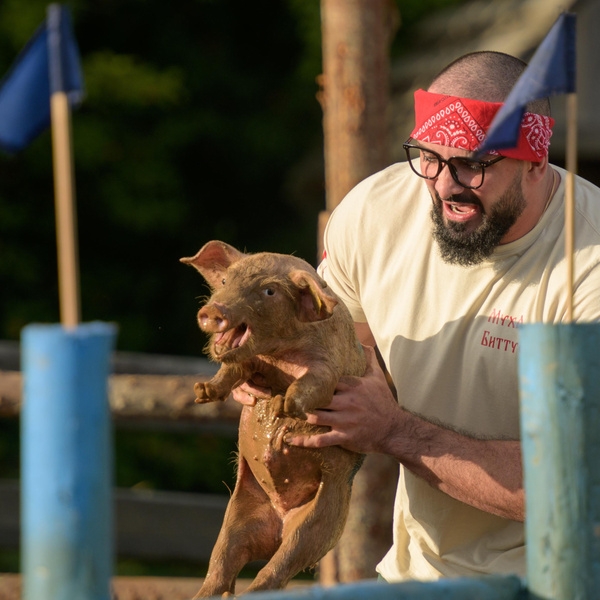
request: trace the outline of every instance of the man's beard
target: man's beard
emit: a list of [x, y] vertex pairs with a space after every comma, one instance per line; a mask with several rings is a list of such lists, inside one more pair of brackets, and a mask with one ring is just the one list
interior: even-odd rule
[[480, 263], [491, 255], [502, 239], [514, 224], [525, 208], [526, 202], [521, 190], [521, 178], [520, 173], [513, 181], [511, 185], [497, 201], [488, 214], [483, 212], [482, 204], [477, 197], [467, 190], [461, 195], [452, 196], [451, 200], [455, 202], [465, 202], [479, 206], [482, 213], [482, 223], [473, 231], [466, 231], [469, 224], [450, 221], [446, 224], [443, 219], [443, 204], [437, 192], [433, 204], [431, 214], [433, 225], [433, 236], [439, 246], [443, 260], [448, 263], [464, 266], [472, 266]]

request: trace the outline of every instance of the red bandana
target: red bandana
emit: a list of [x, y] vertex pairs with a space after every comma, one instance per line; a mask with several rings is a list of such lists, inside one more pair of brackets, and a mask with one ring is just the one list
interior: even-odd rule
[[[487, 132], [496, 113], [503, 103], [493, 103], [417, 90], [415, 94], [415, 113], [416, 125], [410, 137], [415, 140], [472, 151], [476, 150], [485, 138]], [[489, 152], [516, 159], [536, 162], [547, 156], [554, 119], [542, 115], [526, 112], [522, 120], [517, 148]]]

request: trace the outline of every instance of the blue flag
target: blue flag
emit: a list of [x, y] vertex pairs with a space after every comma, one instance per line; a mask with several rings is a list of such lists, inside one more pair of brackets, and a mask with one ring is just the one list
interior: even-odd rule
[[47, 18], [21, 52], [5, 77], [0, 83], [0, 147], [11, 154], [24, 148], [36, 137], [50, 125], [50, 94], [61, 90], [67, 93], [71, 105], [79, 103], [83, 94], [83, 81], [78, 48], [73, 34], [68, 9], [55, 4], [48, 7]]
[[534, 100], [548, 97], [552, 95], [575, 92], [576, 66], [575, 31], [576, 15], [572, 13], [562, 13], [538, 48], [527, 67], [518, 80], [501, 108], [494, 117], [486, 138], [478, 150], [479, 155], [491, 150], [517, 147], [520, 125], [528, 103]]

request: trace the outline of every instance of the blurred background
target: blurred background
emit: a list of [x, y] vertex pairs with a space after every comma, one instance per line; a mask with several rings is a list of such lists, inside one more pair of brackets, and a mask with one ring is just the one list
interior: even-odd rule
[[[317, 214], [324, 206], [321, 109], [316, 99], [316, 76], [322, 71], [319, 0], [171, 0], [71, 0], [69, 5], [82, 59], [86, 94], [83, 105], [72, 113], [78, 219], [83, 320], [113, 321], [119, 324], [118, 349], [171, 354], [200, 354], [203, 343], [194, 321], [199, 296], [206, 292], [201, 277], [177, 260], [194, 254], [207, 240], [222, 239], [243, 250], [293, 252], [314, 264], [316, 257]], [[59, 322], [50, 135], [48, 131], [17, 156], [0, 155], [0, 339], [18, 340], [22, 327], [31, 322]], [[40, 0], [3, 0], [0, 4], [0, 74], [4, 74], [45, 16], [47, 2]], [[437, 6], [456, 4], [459, 0], [406, 0], [402, 3], [403, 43], [395, 44], [395, 53], [408, 45], [409, 26]]]
[[[322, 112], [317, 97], [317, 78], [322, 71], [320, 0], [72, 0], [68, 2], [82, 59], [86, 95], [82, 105], [72, 113], [83, 321], [100, 320], [119, 324], [118, 351], [201, 357], [205, 340], [196, 326], [195, 313], [207, 289], [196, 271], [179, 263], [180, 257], [193, 255], [207, 241], [219, 238], [243, 250], [293, 253], [317, 265], [317, 217], [325, 207]], [[412, 92], [452, 59], [470, 50], [497, 49], [528, 59], [561, 11], [572, 5], [595, 16], [579, 23], [592, 32], [585, 44], [594, 44], [593, 24], [599, 20], [594, 1], [560, 2], [545, 0], [391, 0], [399, 10], [400, 24], [391, 46], [391, 163], [402, 159], [400, 146], [412, 128]], [[17, 342], [23, 327], [33, 322], [59, 322], [54, 205], [50, 133], [46, 132], [15, 157], [0, 153], [0, 340]], [[190, 432], [140, 431], [131, 428], [116, 430], [116, 485], [120, 487], [225, 494], [234, 481], [232, 461], [236, 438]], [[0, 0], [0, 76], [4, 75], [47, 13], [44, 0]], [[19, 479], [18, 420], [0, 418], [0, 479]], [[584, 128], [592, 141], [581, 156], [583, 171], [598, 174], [598, 126], [592, 121]], [[0, 571], [18, 571], [18, 554], [0, 549]], [[159, 572], [158, 566], [121, 565], [121, 572]], [[561, 137], [557, 137], [555, 162], [561, 163]], [[587, 60], [600, 54], [586, 51]]]
[[[318, 213], [325, 208], [322, 113], [317, 97], [317, 77], [322, 71], [320, 5], [318, 0], [99, 0], [74, 0], [64, 3], [69, 7], [82, 61], [86, 94], [82, 105], [72, 113], [83, 321], [98, 320], [115, 322], [119, 325], [118, 351], [200, 356], [205, 342], [194, 318], [206, 289], [202, 278], [178, 259], [193, 254], [207, 241], [219, 238], [243, 250], [294, 253], [316, 265]], [[0, 340], [18, 342], [23, 327], [34, 322], [59, 322], [57, 268], [51, 142], [49, 130], [16, 156], [0, 153]], [[235, 436], [156, 428], [116, 427], [115, 485], [120, 488], [224, 494], [234, 485]], [[44, 0], [1, 0], [0, 5], [0, 76], [4, 75], [47, 14]], [[414, 0], [401, 2], [403, 35], [395, 40], [392, 52], [399, 57], [411, 47], [410, 36], [422, 16], [441, 7], [459, 4], [461, 0]], [[19, 479], [19, 419], [0, 419], [0, 479], [14, 481]], [[198, 565], [120, 559], [117, 572], [132, 574], [198, 574]], [[0, 548], [0, 572], [19, 571], [19, 552]]]

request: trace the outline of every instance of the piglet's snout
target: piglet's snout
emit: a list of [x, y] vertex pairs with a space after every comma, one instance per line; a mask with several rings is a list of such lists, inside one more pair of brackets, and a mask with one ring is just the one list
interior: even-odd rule
[[206, 332], [211, 333], [216, 333], [226, 331], [230, 326], [225, 307], [215, 303], [210, 303], [201, 308], [198, 313], [198, 322], [201, 329]]

